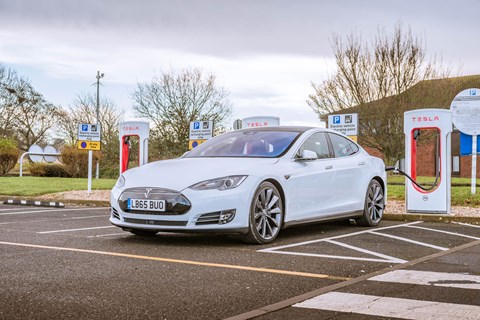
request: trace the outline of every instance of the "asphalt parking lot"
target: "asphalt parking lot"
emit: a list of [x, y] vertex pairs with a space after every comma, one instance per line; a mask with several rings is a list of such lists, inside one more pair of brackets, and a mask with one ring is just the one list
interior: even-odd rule
[[377, 229], [360, 228], [345, 222], [312, 225], [283, 230], [275, 244], [264, 246], [244, 245], [237, 236], [161, 233], [154, 237], [138, 237], [124, 232], [108, 223], [109, 208], [68, 207], [63, 209], [0, 205], [0, 319], [64, 319], [68, 318], [103, 319], [151, 318], [156, 319], [213, 319], [258, 317], [262, 319], [285, 319], [295, 317], [303, 319], [381, 319], [390, 318], [427, 319], [426, 315], [440, 319], [480, 319], [480, 228], [474, 224], [383, 221]]

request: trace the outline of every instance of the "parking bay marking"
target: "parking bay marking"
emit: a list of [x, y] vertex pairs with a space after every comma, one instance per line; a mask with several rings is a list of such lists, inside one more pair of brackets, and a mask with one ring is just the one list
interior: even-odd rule
[[[276, 247], [258, 250], [257, 252], [275, 253], [277, 254], [292, 255], [316, 257], [349, 260], [374, 262], [393, 263], [398, 263], [398, 264], [407, 262], [407, 261], [397, 258], [385, 255], [361, 248], [348, 245], [334, 240], [363, 234], [371, 232], [373, 230], [366, 230], [325, 238], [312, 240]], [[361, 257], [343, 256], [309, 253], [286, 251], [280, 251], [283, 249], [301, 246], [315, 243], [324, 242], [330, 243], [351, 249], [352, 250], [380, 257], [381, 259]], [[377, 231], [412, 226], [416, 224], [422, 223], [422, 220], [408, 223], [374, 229]]]
[[480, 290], [480, 276], [476, 275], [452, 273], [424, 271], [410, 270], [396, 270], [367, 279], [373, 281], [407, 284], [422, 285], [446, 287], [466, 289], [471, 289]]
[[48, 246], [31, 244], [8, 242], [0, 241], [1, 245], [17, 246], [21, 247], [45, 249], [70, 252], [74, 252], [95, 254], [107, 256], [111, 256], [136, 259], [182, 264], [209, 267], [213, 267], [238, 270], [260, 272], [285, 275], [306, 277], [310, 278], [325, 279], [341, 281], [351, 280], [351, 277], [331, 276], [333, 275], [311, 273], [274, 269], [246, 266], [222, 264], [197, 261], [174, 259], [149, 256], [144, 256], [131, 254], [112, 252], [92, 250], [63, 247]]
[[477, 319], [480, 312], [480, 306], [446, 303], [431, 301], [424, 301], [408, 299], [384, 297], [340, 292], [330, 292], [318, 296], [300, 303], [294, 304], [293, 307], [344, 312], [369, 315], [407, 319], [416, 319], [420, 320], [427, 319]]
[[80, 228], [72, 229], [68, 229], [58, 230], [48, 231], [36, 232], [39, 234], [46, 234], [57, 233], [68, 232], [81, 231], [90, 230], [101, 229], [112, 228], [116, 228], [116, 226], [101, 226], [99, 227]]
[[416, 244], [422, 246], [428, 247], [439, 250], [443, 251], [450, 250], [447, 248], [438, 246], [423, 242], [421, 242], [406, 238], [392, 235], [378, 232], [374, 231], [369, 231], [369, 233], [376, 235], [382, 236], [394, 239], [411, 243]]
[[[258, 252], [276, 253], [279, 254], [305, 256], [347, 260], [362, 261], [392, 263], [404, 263], [408, 261], [385, 255], [361, 248], [356, 247], [337, 241], [332, 241], [335, 239], [339, 239], [367, 233], [382, 236], [431, 248], [442, 251], [447, 251], [451, 249], [431, 244], [380, 232], [381, 230], [393, 229], [403, 227], [415, 228], [427, 231], [431, 231], [467, 238], [476, 240], [480, 240], [480, 238], [453, 232], [417, 226], [417, 224], [424, 223], [421, 221], [414, 221], [416, 222], [407, 223], [370, 230], [355, 232], [327, 238], [313, 240], [276, 247], [258, 250]], [[287, 251], [281, 251], [284, 249], [306, 245], [320, 242], [325, 242], [344, 247], [356, 251], [379, 257], [381, 259], [361, 257], [343, 256], [310, 253]], [[478, 227], [472, 225], [466, 224], [467, 226]]]
[[480, 225], [475, 225], [467, 223], [457, 222], [452, 222], [452, 223], [460, 225], [472, 227], [476, 228], [480, 228]]
[[59, 209], [39, 210], [34, 210], [28, 211], [14, 212], [0, 213], [0, 216], [9, 215], [27, 214], [34, 213], [54, 212], [74, 211], [89, 210], [106, 209], [109, 207], [100, 207], [96, 208], [77, 208], [63, 209]]
[[411, 225], [410, 225], [406, 227], [413, 228], [414, 228], [423, 230], [436, 232], [441, 233], [458, 236], [461, 237], [477, 240], [480, 240], [480, 238], [472, 236], [447, 231], [429, 228]]
[[75, 220], [86, 219], [104, 217], [108, 217], [108, 215], [107, 215], [103, 214], [105, 215], [85, 216], [72, 217], [66, 218], [50, 219], [32, 220], [24, 221], [20, 221], [6, 222], [0, 223], [0, 225], [5, 225], [23, 223], [29, 223], [48, 222], [56, 221]]

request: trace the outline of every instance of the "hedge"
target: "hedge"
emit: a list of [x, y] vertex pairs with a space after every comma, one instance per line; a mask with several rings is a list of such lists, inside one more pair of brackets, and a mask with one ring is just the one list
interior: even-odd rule
[[13, 139], [9, 138], [0, 137], [0, 176], [5, 176], [12, 169], [13, 169], [17, 162], [19, 157], [18, 152], [17, 142]]

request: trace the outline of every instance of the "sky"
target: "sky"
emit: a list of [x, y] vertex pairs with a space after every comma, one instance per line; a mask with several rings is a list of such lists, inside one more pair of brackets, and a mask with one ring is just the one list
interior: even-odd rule
[[431, 1], [421, 0], [333, 0], [329, 1], [315, 0], [91, 0], [0, 0], [0, 64], [10, 67], [29, 79], [35, 88], [51, 102], [65, 107], [73, 104], [75, 96], [83, 92], [94, 92], [97, 70], [105, 74], [100, 92], [126, 112], [126, 120], [136, 119], [131, 96], [138, 83], [147, 82], [163, 71], [197, 68], [216, 75], [218, 85], [228, 90], [233, 113], [226, 126], [232, 126], [234, 120], [252, 116], [279, 116], [281, 125], [302, 125], [321, 126], [320, 121], [305, 101], [313, 91], [311, 83], [324, 81], [336, 71], [331, 46], [333, 33], [344, 37], [354, 31], [360, 34], [365, 41], [372, 41], [379, 27], [391, 32], [398, 21], [424, 39], [428, 54], [441, 56], [445, 65], [462, 75], [480, 74], [480, 17], [480, 0]]

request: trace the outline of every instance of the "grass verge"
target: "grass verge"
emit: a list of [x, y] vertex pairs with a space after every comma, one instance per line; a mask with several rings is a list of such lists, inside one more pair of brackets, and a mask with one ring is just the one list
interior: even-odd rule
[[[461, 206], [480, 207], [480, 195], [477, 190], [477, 194], [473, 195], [471, 193], [471, 187], [459, 187], [451, 186], [451, 206]], [[405, 186], [401, 185], [388, 185], [388, 199], [397, 200], [405, 200]]]
[[[87, 190], [87, 178], [62, 178], [40, 177], [0, 177], [0, 195], [17, 196], [34, 196], [52, 193], [75, 190]], [[107, 190], [113, 188], [113, 187], [117, 179], [92, 179], [92, 190]]]

